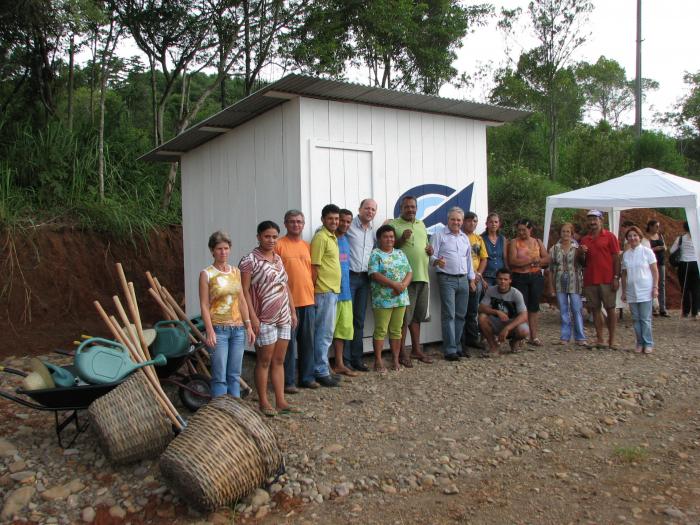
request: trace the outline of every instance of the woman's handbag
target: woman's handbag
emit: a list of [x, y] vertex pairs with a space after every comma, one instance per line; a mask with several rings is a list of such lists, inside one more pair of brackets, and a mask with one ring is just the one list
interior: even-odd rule
[[669, 257], [669, 264], [674, 268], [679, 266], [680, 262], [681, 252], [682, 236], [678, 236], [678, 246], [677, 250], [671, 253]]

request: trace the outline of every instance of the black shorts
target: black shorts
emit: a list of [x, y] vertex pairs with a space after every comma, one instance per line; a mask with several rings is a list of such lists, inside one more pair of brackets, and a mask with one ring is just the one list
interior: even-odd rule
[[544, 278], [541, 272], [519, 273], [514, 272], [512, 275], [512, 285], [522, 293], [528, 312], [534, 313], [540, 311], [540, 299], [544, 290]]

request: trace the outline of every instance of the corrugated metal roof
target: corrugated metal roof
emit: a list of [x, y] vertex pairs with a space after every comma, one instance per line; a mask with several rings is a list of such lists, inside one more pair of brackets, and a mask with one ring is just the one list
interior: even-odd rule
[[510, 122], [529, 115], [528, 111], [502, 106], [498, 106], [427, 95], [403, 92], [358, 84], [294, 74], [290, 74], [243, 99], [212, 116], [200, 122], [164, 144], [142, 156], [139, 160], [171, 162], [178, 160], [181, 155], [265, 112], [285, 102], [284, 98], [265, 96], [271, 91], [309, 97], [373, 105], [496, 122], [501, 123]]

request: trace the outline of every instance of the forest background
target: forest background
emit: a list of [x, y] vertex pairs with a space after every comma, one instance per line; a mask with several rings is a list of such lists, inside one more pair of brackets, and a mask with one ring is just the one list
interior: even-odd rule
[[[577, 62], [573, 58], [590, 33], [586, 23], [594, 5], [588, 0], [533, 0], [526, 9], [496, 10], [491, 4], [469, 4], [452, 0], [119, 0], [27, 0], [1, 3], [0, 18], [0, 225], [7, 233], [46, 224], [61, 224], [121, 236], [148, 235], [151, 230], [181, 222], [178, 165], [140, 163], [138, 157], [203, 119], [290, 71], [340, 79], [348, 78], [349, 71], [363, 70], [372, 85], [436, 95], [447, 82], [467, 89], [488, 75], [492, 87], [487, 102], [533, 110], [529, 118], [488, 131], [489, 209], [501, 211], [506, 229], [520, 216], [542, 220], [546, 195], [586, 186], [647, 166], [700, 180], [700, 71], [680, 71], [689, 90], [672, 111], [653, 117], [664, 131], [642, 131], [640, 137], [626, 120], [634, 104], [634, 82], [616, 60], [602, 56], [591, 62]], [[505, 40], [525, 30], [536, 43], [495, 70], [460, 72], [454, 66], [456, 51], [494, 19]], [[642, 79], [646, 92], [659, 86], [653, 79]], [[598, 122], [583, 119], [586, 113], [600, 116]], [[125, 55], [138, 48], [138, 56]]]

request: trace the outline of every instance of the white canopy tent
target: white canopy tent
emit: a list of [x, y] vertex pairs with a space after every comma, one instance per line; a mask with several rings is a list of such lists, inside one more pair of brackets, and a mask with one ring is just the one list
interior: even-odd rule
[[597, 209], [608, 214], [609, 230], [618, 234], [620, 214], [622, 210], [638, 208], [668, 208], [677, 207], [684, 208], [698, 259], [700, 260], [700, 190], [700, 182], [684, 178], [651, 168], [646, 168], [585, 188], [547, 197], [544, 230], [544, 243], [547, 247], [553, 210], [557, 208], [574, 208]]

